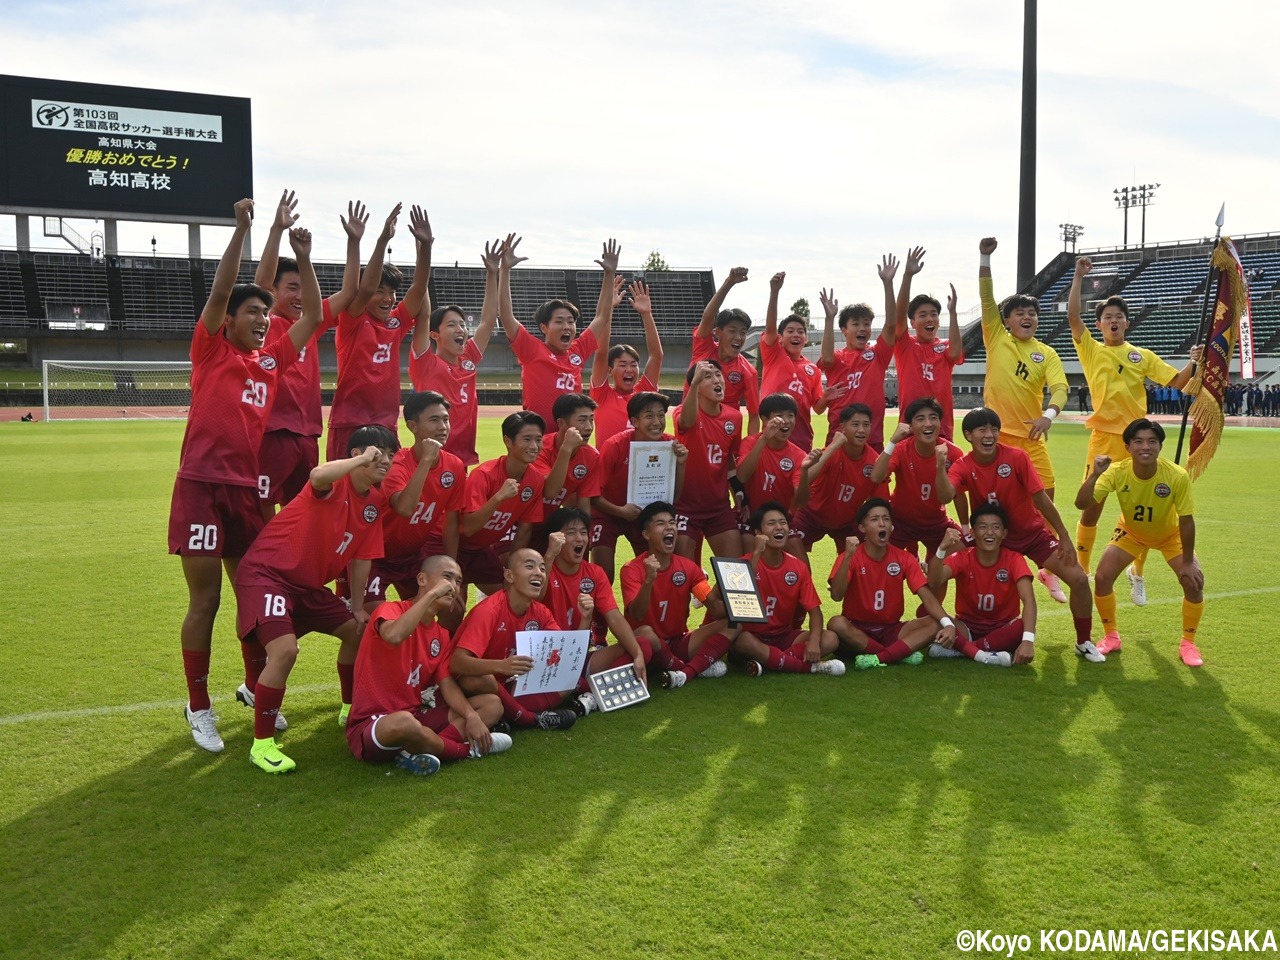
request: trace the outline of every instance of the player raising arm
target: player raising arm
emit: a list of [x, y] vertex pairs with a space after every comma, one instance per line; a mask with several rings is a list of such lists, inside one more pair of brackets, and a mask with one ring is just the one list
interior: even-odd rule
[[626, 429], [628, 424], [627, 403], [636, 392], [657, 392], [664, 354], [654, 318], [648, 286], [643, 280], [634, 280], [627, 289], [631, 305], [641, 317], [644, 328], [648, 358], [642, 374], [639, 353], [630, 344], [617, 344], [607, 350], [597, 349], [593, 363], [590, 396], [598, 405], [595, 417], [597, 446]]
[[745, 435], [753, 434], [758, 426], [759, 389], [756, 369], [741, 352], [752, 325], [749, 315], [739, 308], [721, 309], [731, 289], [748, 280], [748, 268], [736, 267], [731, 269], [704, 311], [699, 324], [694, 332], [691, 361], [714, 360], [720, 365], [725, 380], [724, 401], [735, 410], [745, 405], [747, 412]]
[[[729, 506], [730, 476], [735, 467], [741, 434], [741, 413], [724, 402], [724, 375], [716, 361], [696, 361], [687, 374], [688, 392], [675, 417], [676, 438], [690, 450], [684, 487], [676, 502], [681, 522], [681, 531], [677, 546], [678, 552], [688, 558], [698, 557], [703, 539], [709, 542], [714, 556], [738, 556], [742, 549], [737, 519]], [[741, 509], [742, 492], [739, 484], [735, 490], [736, 506]]]
[[765, 396], [780, 393], [790, 395], [797, 406], [795, 427], [791, 440], [806, 453], [814, 447], [812, 412], [822, 393], [821, 376], [817, 365], [802, 354], [808, 342], [808, 325], [806, 320], [797, 314], [791, 314], [778, 324], [778, 300], [785, 278], [785, 272], [778, 272], [771, 278], [765, 328], [760, 340], [760, 351], [762, 370], [761, 394]]
[[[898, 374], [898, 406], [903, 411], [914, 400], [928, 396], [936, 398], [943, 406], [942, 435], [947, 440], [954, 440], [954, 417], [952, 380], [953, 368], [963, 362], [963, 348], [957, 312], [957, 298], [953, 284], [948, 299], [949, 327], [947, 340], [938, 340], [941, 304], [929, 294], [910, 295], [912, 277], [923, 268], [924, 248], [918, 247], [910, 251], [896, 305], [896, 327], [897, 337], [894, 347], [895, 366]], [[914, 332], [913, 336], [908, 330], [908, 320]]]

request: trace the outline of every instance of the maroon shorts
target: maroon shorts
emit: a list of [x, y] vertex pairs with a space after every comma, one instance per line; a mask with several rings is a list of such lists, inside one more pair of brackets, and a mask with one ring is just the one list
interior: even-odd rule
[[[392, 760], [400, 751], [401, 747], [385, 745], [377, 740], [376, 733], [376, 723], [384, 714], [378, 714], [348, 724], [345, 732], [349, 747], [356, 759], [367, 762], [386, 762]], [[449, 707], [445, 704], [440, 704], [428, 710], [419, 709], [414, 715], [420, 724], [438, 734], [449, 722]]]
[[265, 523], [256, 490], [251, 487], [192, 480], [180, 477], [175, 480], [169, 522], [169, 552], [183, 556], [225, 558], [231, 559], [243, 557]]
[[934, 553], [940, 546], [947, 529], [961, 530], [959, 525], [949, 518], [942, 521], [924, 526], [905, 521], [901, 522], [895, 519], [890, 538], [890, 544], [913, 553], [918, 553], [918, 544], [923, 544], [929, 553]]
[[767, 645], [786, 651], [791, 650], [797, 646], [803, 649], [808, 641], [800, 639], [810, 631], [797, 628], [788, 628], [780, 630], [775, 629], [768, 632], [756, 632], [749, 629], [752, 625], [748, 625], [748, 632]]
[[632, 547], [637, 556], [648, 549], [648, 545], [640, 535], [634, 523], [623, 521], [616, 517], [598, 512], [593, 512], [591, 516], [591, 548], [600, 547], [615, 550], [619, 538], [625, 538]]
[[256, 632], [257, 640], [264, 645], [277, 638], [290, 634], [299, 637], [312, 632], [331, 633], [352, 619], [352, 614], [346, 603], [327, 588], [301, 590], [281, 584], [261, 570], [246, 570], [242, 567], [237, 575], [235, 586], [237, 609], [237, 636], [244, 640]]
[[992, 651], [1013, 651], [1020, 645], [1024, 626], [1021, 617], [1002, 622], [980, 621], [963, 621], [964, 626], [968, 629], [971, 641], [983, 650]]
[[469, 584], [483, 584], [490, 585], [503, 583], [503, 567], [495, 546], [490, 546], [475, 550], [460, 545], [457, 559], [463, 574], [464, 581]]
[[889, 624], [871, 624], [850, 620], [851, 625], [866, 635], [871, 639], [884, 646], [888, 646], [896, 642], [905, 624], [901, 621]]
[[838, 552], [843, 550], [847, 537], [858, 536], [858, 530], [853, 522], [834, 528], [807, 507], [805, 507], [794, 514], [789, 535], [803, 541], [806, 551], [810, 549], [826, 536], [830, 536], [835, 543]]
[[710, 510], [690, 511], [677, 507], [677, 529], [680, 534], [700, 540], [716, 536], [725, 532], [738, 530], [738, 521], [736, 513], [727, 504]]
[[394, 585], [400, 600], [412, 600], [418, 593], [417, 575], [427, 554], [423, 553], [410, 558], [402, 558], [391, 560], [384, 558], [372, 560], [364, 596], [364, 603], [380, 602], [388, 599], [388, 589]]
[[300, 435], [288, 430], [274, 430], [264, 434], [259, 450], [259, 497], [263, 502], [275, 505], [285, 505], [297, 496], [309, 481], [311, 471], [319, 464], [318, 438]]
[[1042, 526], [1028, 534], [1020, 535], [1011, 533], [1006, 539], [1003, 546], [1033, 560], [1038, 565], [1042, 566], [1059, 548], [1061, 541], [1054, 536], [1046, 527]]

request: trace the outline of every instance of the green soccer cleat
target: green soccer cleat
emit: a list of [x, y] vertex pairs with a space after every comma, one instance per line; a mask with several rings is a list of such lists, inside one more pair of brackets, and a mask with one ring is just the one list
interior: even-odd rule
[[349, 716], [352, 704], [344, 703], [341, 706], [338, 716], [338, 721], [340, 728], [345, 729]]
[[922, 664], [924, 660], [924, 654], [920, 651], [915, 651], [901, 661], [904, 664], [914, 666]]
[[296, 767], [296, 762], [281, 752], [274, 738], [268, 739], [255, 739], [250, 754], [251, 763], [268, 773], [275, 774], [292, 772]]
[[869, 654], [863, 654], [857, 656], [854, 661], [854, 669], [860, 671], [869, 669], [886, 667], [887, 665], [882, 662], [877, 655]]

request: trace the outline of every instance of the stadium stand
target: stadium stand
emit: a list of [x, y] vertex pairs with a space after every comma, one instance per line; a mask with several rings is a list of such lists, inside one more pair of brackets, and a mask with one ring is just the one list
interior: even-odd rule
[[5, 250], [0, 252], [0, 324], [26, 327], [28, 319], [28, 311], [23, 289], [23, 283], [19, 265], [19, 257], [17, 251]]

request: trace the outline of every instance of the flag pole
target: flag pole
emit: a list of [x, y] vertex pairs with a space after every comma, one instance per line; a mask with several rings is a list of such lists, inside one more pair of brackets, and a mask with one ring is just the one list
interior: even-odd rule
[[[1203, 345], [1207, 352], [1208, 340], [1211, 329], [1210, 299], [1213, 289], [1216, 270], [1213, 264], [1213, 259], [1225, 220], [1225, 201], [1221, 207], [1216, 219], [1216, 229], [1213, 249], [1210, 254], [1208, 270], [1202, 307], [1202, 316], [1195, 343]], [[1180, 464], [1186, 430], [1188, 425], [1191, 397], [1183, 392], [1181, 396], [1182, 417], [1174, 463]]]

